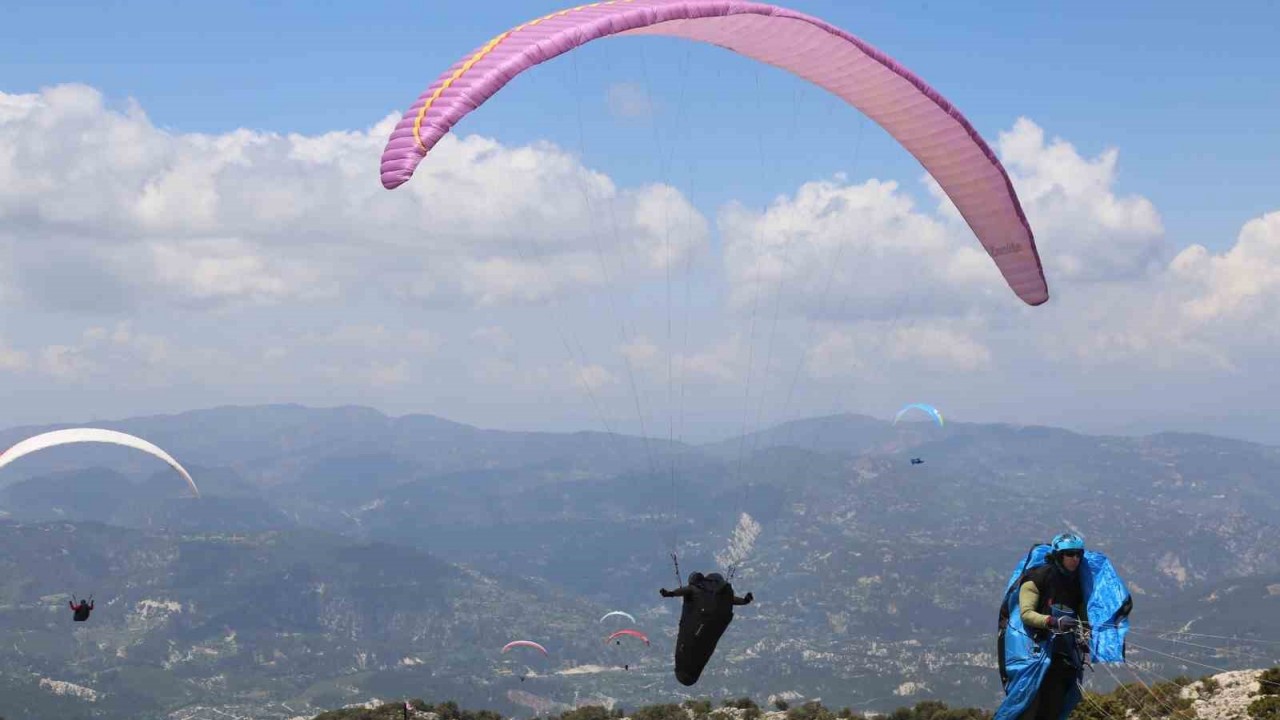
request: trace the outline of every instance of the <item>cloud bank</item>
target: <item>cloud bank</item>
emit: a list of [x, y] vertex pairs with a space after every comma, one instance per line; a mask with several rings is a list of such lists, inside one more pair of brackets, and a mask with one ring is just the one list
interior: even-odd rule
[[[1116, 423], [1229, 412], [1236, 402], [1274, 405], [1280, 280], [1280, 211], [1242, 219], [1238, 237], [1170, 248], [1158, 209], [1139, 194], [1118, 191], [1119, 148], [1088, 157], [1028, 119], [1019, 119], [995, 141], [1035, 232], [1053, 297], [1044, 307], [1019, 304], [954, 209], [931, 180], [817, 178], [786, 190], [761, 210], [738, 203], [701, 211], [678, 189], [658, 183], [625, 187], [550, 142], [516, 147], [476, 135], [447, 135], [410, 184], [390, 194], [377, 183], [376, 159], [394, 118], [365, 129], [309, 136], [242, 130], [211, 136], [156, 127], [137, 104], [113, 105], [92, 87], [66, 85], [0, 99], [0, 387], [19, 399], [10, 423], [241, 402], [362, 402], [391, 410], [435, 412], [482, 424], [598, 427], [600, 418], [624, 431], [704, 422], [722, 428], [838, 409], [887, 415], [908, 395], [946, 407], [950, 418], [1087, 424], [1101, 412]], [[615, 114], [629, 119], [650, 111], [631, 88], [614, 87], [606, 98]]]

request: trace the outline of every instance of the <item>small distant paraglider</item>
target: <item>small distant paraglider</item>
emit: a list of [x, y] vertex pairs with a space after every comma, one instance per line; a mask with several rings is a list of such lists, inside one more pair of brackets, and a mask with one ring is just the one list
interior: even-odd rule
[[926, 414], [940, 427], [944, 427], [944, 420], [942, 415], [938, 409], [930, 404], [922, 403], [911, 403], [900, 409], [893, 420], [894, 426], [909, 412], [913, 410], [917, 410]]
[[911, 458], [909, 462], [913, 465], [920, 465], [924, 464], [924, 459], [916, 457], [918, 458]]
[[84, 622], [88, 620], [92, 611], [94, 608], [94, 604], [92, 594], [88, 599], [82, 598], [78, 602], [73, 594], [68, 604], [73, 614], [73, 621], [78, 622]]
[[629, 613], [619, 610], [613, 610], [601, 617], [599, 622], [602, 623], [609, 618], [615, 616], [629, 620], [633, 625], [636, 624], [636, 619]]
[[[642, 632], [635, 629], [624, 629], [613, 633], [605, 639], [606, 643], [613, 641], [616, 645], [621, 646], [622, 642], [621, 637], [628, 636], [636, 638], [643, 643], [645, 647], [650, 647], [650, 639]], [[623, 664], [624, 670], [629, 670], [629, 662]]]
[[650, 642], [647, 636], [641, 631], [633, 629], [624, 629], [613, 633], [606, 639], [606, 643], [611, 640], [620, 644], [621, 642], [618, 638], [626, 636], [636, 637], [648, 647]]
[[[98, 428], [69, 428], [42, 433], [28, 438], [0, 452], [0, 470], [30, 454], [66, 445], [86, 443], [96, 443], [120, 446], [134, 449], [150, 455], [168, 464], [185, 482], [194, 497], [200, 497], [199, 490], [189, 472], [175, 459], [164, 450], [144, 439], [122, 432]], [[74, 622], [87, 622], [94, 608], [93, 597], [77, 600], [73, 594], [69, 603]]]
[[540, 652], [545, 656], [549, 656], [548, 651], [541, 645], [535, 642], [526, 640], [518, 640], [505, 644], [502, 649], [502, 653], [506, 653], [517, 647], [529, 647], [535, 649]]
[[[503, 646], [501, 651], [503, 655], [515, 648], [524, 647], [532, 648], [539, 652], [545, 657], [549, 657], [548, 651], [539, 643], [527, 640], [519, 640], [510, 642]], [[519, 675], [521, 683], [525, 681], [526, 674]]]

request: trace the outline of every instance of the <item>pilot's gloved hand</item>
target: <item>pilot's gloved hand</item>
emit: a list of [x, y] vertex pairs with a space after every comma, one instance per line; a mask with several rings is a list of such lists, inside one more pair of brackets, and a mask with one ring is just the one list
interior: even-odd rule
[[665, 598], [670, 597], [674, 594], [672, 592], [664, 588], [660, 588], [660, 595]]
[[744, 597], [744, 598], [748, 604], [749, 603], [753, 602], [754, 598], [754, 596], [752, 592], [748, 592]]
[[1077, 628], [1080, 625], [1076, 618], [1068, 616], [1061, 616], [1059, 617], [1050, 617], [1047, 622], [1048, 628], [1055, 631], [1062, 632], [1068, 632]]

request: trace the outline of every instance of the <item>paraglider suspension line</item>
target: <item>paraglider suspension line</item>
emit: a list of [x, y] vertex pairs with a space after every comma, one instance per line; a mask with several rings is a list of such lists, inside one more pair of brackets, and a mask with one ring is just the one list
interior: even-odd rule
[[670, 555], [674, 566], [674, 570], [677, 580], [677, 587], [683, 587], [683, 581], [678, 562], [678, 557], [676, 552], [672, 551]]

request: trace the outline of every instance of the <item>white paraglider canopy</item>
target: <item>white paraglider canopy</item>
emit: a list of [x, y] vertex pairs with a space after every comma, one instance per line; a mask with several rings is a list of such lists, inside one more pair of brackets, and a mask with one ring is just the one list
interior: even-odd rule
[[149, 454], [164, 461], [180, 474], [185, 480], [195, 496], [199, 497], [200, 493], [193, 479], [186, 469], [164, 450], [145, 440], [129, 434], [112, 430], [93, 428], [72, 428], [43, 433], [21, 441], [0, 454], [0, 469], [24, 456], [44, 449], [66, 444], [81, 443], [105, 443], [133, 448]]

